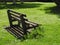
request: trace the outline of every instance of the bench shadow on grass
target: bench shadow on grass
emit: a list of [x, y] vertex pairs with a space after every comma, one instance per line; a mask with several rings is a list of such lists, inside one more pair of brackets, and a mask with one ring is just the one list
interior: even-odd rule
[[15, 9], [26, 8], [33, 8], [38, 7], [43, 4], [39, 4], [33, 3], [34, 4], [30, 3], [32, 4], [28, 3], [23, 3], [25, 4], [14, 4], [16, 5], [10, 4], [0, 4], [0, 9]]
[[59, 17], [57, 18], [60, 18], [60, 7], [56, 6], [52, 7], [46, 8], [44, 10], [47, 12], [45, 13], [55, 14]]

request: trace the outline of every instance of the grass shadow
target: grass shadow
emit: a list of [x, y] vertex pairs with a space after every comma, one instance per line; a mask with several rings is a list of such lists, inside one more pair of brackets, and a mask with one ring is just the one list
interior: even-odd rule
[[47, 12], [45, 13], [56, 14], [60, 19], [60, 7], [56, 6], [52, 7], [46, 8], [44, 10]]
[[14, 4], [16, 5], [10, 4], [0, 4], [0, 9], [15, 9], [18, 8], [16, 9], [25, 8], [33, 8], [38, 7], [43, 4], [31, 3], [25, 3], [23, 4]]

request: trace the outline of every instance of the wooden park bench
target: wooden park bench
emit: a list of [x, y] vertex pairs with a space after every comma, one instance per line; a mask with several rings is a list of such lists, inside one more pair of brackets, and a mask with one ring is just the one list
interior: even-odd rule
[[27, 18], [26, 20], [26, 15], [21, 13], [20, 13], [10, 10], [7, 11], [8, 15], [8, 19], [9, 19], [10, 26], [6, 27], [5, 29], [16, 37], [18, 38], [22, 38], [20, 37], [24, 38], [24, 35], [27, 35], [27, 33], [31, 32], [27, 30], [29, 29], [33, 29], [32, 28], [36, 29], [36, 27], [39, 27], [39, 24], [32, 22], [30, 22]]

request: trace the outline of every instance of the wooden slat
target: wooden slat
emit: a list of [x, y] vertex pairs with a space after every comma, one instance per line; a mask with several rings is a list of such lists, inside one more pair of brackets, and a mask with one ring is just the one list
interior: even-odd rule
[[23, 35], [23, 33], [20, 28], [20, 31], [18, 28], [14, 27], [13, 27], [17, 32]]
[[21, 13], [15, 12], [16, 11], [9, 10], [11, 14], [12, 13], [13, 13], [24, 16], [26, 17], [26, 15]]
[[23, 32], [17, 28], [13, 26], [14, 27], [7, 27], [6, 29], [11, 33], [17, 37], [20, 38], [18, 37], [23, 37]]
[[32, 25], [33, 27], [37, 27], [38, 25], [38, 24], [28, 21], [24, 21], [27, 23], [25, 24]]
[[11, 28], [10, 30], [9, 27], [4, 28], [11, 34], [15, 36], [15, 37], [19, 37], [15, 35], [17, 34], [16, 33], [12, 31], [11, 32]]
[[34, 25], [38, 25], [39, 24], [29, 21], [25, 21], [26, 23]]
[[19, 35], [17, 35], [17, 33], [13, 30], [15, 29], [8, 27], [10, 28], [7, 28], [9, 32], [13, 34], [15, 37], [19, 37]]
[[11, 13], [9, 14], [19, 18], [20, 16], [21, 15]]
[[11, 15], [11, 17], [20, 21], [21, 19], [18, 17], [14, 17], [16, 16]]
[[22, 14], [17, 12], [10, 10], [9, 11], [19, 15], [20, 15]]
[[22, 37], [13, 27], [11, 28], [14, 33], [15, 31], [16, 36], [18, 37]]

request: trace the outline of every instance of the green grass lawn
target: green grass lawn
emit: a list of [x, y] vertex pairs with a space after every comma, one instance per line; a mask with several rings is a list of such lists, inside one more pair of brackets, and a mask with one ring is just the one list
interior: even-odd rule
[[[2, 4], [0, 4], [0, 45], [60, 45], [60, 13], [58, 7], [57, 8], [55, 3], [50, 3], [36, 2], [30, 2], [32, 3], [27, 2], [27, 3], [15, 5], [7, 4], [8, 5]], [[27, 40], [22, 41], [19, 39], [17, 39], [5, 30], [4, 28], [5, 24], [7, 27], [9, 24], [7, 15], [7, 11], [8, 9], [15, 10], [13, 11], [20, 12], [26, 14], [28, 19], [39, 24], [42, 24], [42, 28], [40, 32], [38, 33], [42, 33], [40, 34], [44, 36], [40, 36], [40, 37], [36, 39], [35, 38], [29, 39], [25, 39]], [[38, 29], [37, 28], [37, 30], [38, 30]]]

